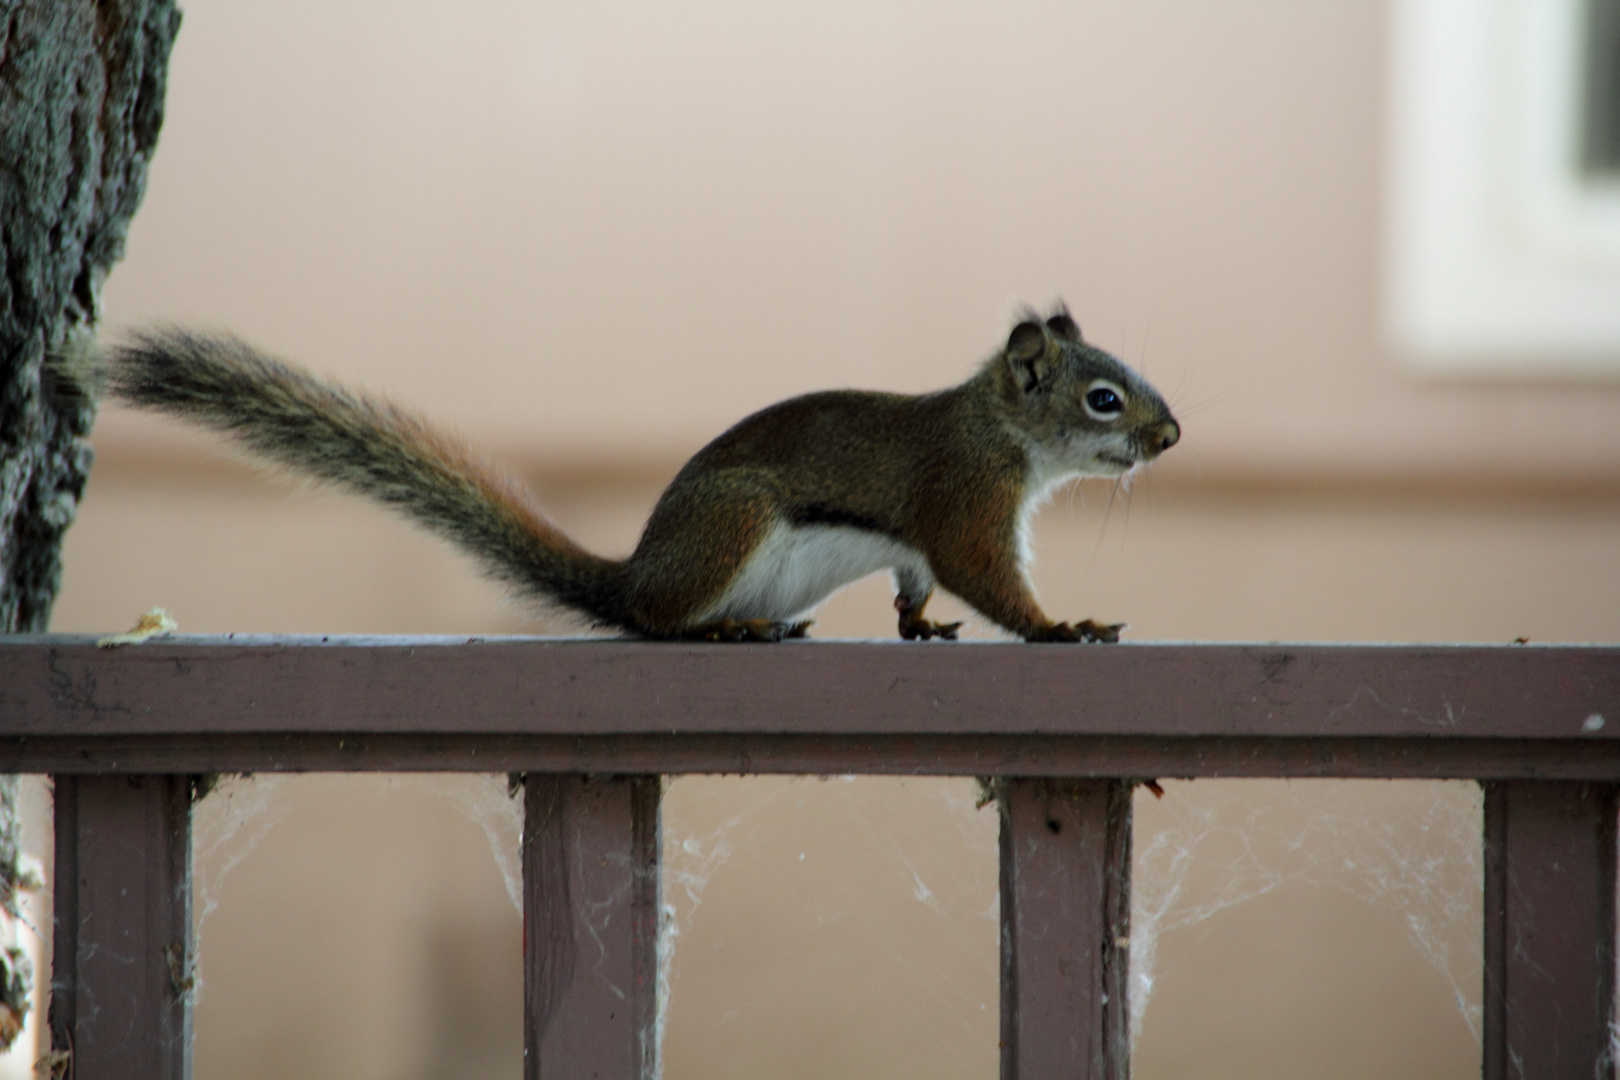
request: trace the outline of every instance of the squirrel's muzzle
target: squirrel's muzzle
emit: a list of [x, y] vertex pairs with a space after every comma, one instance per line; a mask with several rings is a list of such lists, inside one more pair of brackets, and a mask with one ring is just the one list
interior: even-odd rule
[[1156, 455], [1164, 452], [1176, 444], [1181, 436], [1181, 430], [1178, 424], [1173, 420], [1167, 420], [1148, 433], [1144, 441], [1152, 454]]

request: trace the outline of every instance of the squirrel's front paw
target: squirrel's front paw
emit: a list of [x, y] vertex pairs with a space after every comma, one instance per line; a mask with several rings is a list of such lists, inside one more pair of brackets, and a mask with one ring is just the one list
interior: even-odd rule
[[1076, 624], [1056, 623], [1037, 629], [1024, 636], [1028, 642], [1118, 643], [1120, 632], [1127, 624], [1103, 624], [1087, 619]]
[[1075, 629], [1083, 642], [1117, 643], [1120, 637], [1120, 633], [1128, 625], [1123, 623], [1107, 624], [1097, 623], [1089, 618], [1075, 625]]

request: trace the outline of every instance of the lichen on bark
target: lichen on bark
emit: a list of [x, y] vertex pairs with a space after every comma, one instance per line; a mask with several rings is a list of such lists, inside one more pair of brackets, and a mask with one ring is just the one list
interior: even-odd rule
[[[144, 192], [147, 168], [161, 128], [168, 58], [181, 19], [173, 0], [0, 0], [0, 632], [44, 631], [60, 584], [62, 539], [75, 517], [93, 457], [86, 439], [94, 418], [94, 402], [54, 391], [44, 362], [49, 353], [92, 331], [100, 313], [101, 284], [124, 250], [127, 228]], [[0, 782], [0, 900], [13, 917], [20, 870], [16, 777], [5, 777]], [[25, 957], [0, 947], [0, 1042], [9, 1045], [26, 1013], [32, 980]]]

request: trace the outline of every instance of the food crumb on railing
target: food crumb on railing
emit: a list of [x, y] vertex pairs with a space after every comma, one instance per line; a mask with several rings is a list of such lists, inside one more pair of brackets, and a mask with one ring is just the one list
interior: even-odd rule
[[156, 636], [167, 636], [178, 630], [178, 624], [163, 607], [154, 607], [139, 617], [134, 627], [128, 632], [106, 636], [97, 640], [96, 645], [101, 648], [111, 648], [129, 644], [137, 644]]

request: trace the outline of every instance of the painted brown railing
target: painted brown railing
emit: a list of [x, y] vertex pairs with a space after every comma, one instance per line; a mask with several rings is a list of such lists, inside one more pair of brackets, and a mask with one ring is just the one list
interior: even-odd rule
[[54, 774], [57, 836], [52, 1027], [56, 1045], [72, 1047], [74, 1080], [183, 1078], [190, 1074], [190, 807], [208, 773], [248, 771], [440, 770], [521, 773], [527, 790], [524, 841], [526, 1077], [638, 1080], [654, 1075], [660, 775], [685, 773], [946, 774], [993, 777], [1001, 808], [1002, 1076], [1008, 1080], [1127, 1077], [1131, 785], [1156, 777], [1419, 777], [1476, 779], [1485, 785], [1484, 1076], [1582, 1080], [1613, 1075], [1617, 795], [1620, 791], [1620, 648], [1516, 646], [1126, 645], [1103, 647], [815, 642], [760, 646], [669, 645], [606, 640], [184, 637], [107, 650], [75, 636], [0, 637], [0, 770]]

